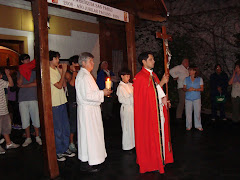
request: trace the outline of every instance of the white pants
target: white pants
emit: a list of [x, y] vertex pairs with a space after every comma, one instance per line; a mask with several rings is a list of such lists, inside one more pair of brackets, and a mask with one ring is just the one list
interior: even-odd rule
[[185, 104], [186, 120], [186, 128], [190, 128], [191, 130], [192, 126], [192, 113], [194, 109], [194, 124], [195, 128], [202, 128], [201, 121], [201, 99], [198, 99], [193, 101], [187, 100], [185, 100]]

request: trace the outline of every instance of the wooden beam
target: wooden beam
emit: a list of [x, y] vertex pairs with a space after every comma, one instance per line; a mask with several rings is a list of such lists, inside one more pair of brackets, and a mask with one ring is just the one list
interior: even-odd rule
[[32, 11], [34, 23], [34, 35], [35, 39], [34, 54], [36, 61], [37, 77], [38, 97], [39, 111], [40, 119], [43, 144], [44, 160], [45, 169], [45, 174], [51, 178], [51, 179], [56, 178], [59, 174], [59, 170], [57, 162], [55, 142], [54, 133], [53, 123], [52, 106], [51, 97], [50, 76], [49, 61], [48, 38], [47, 18], [48, 16], [48, 5], [47, 0], [32, 0]]
[[161, 15], [154, 14], [148, 13], [146, 13], [138, 11], [137, 14], [140, 19], [142, 19], [154, 21], [162, 22], [166, 21], [166, 18], [161, 16]]
[[129, 22], [125, 24], [126, 33], [127, 47], [128, 63], [128, 67], [132, 72], [133, 77], [135, 76], [136, 72], [136, 53], [135, 36], [135, 19], [134, 15], [130, 14], [129, 15]]

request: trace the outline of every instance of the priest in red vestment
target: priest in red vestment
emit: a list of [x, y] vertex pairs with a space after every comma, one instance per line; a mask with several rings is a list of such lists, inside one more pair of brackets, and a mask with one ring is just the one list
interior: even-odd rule
[[153, 71], [155, 61], [153, 56], [151, 52], [144, 52], [139, 55], [138, 61], [142, 65], [142, 69], [135, 77], [133, 81], [134, 91], [134, 120], [136, 151], [137, 159], [137, 163], [140, 167], [140, 173], [143, 173], [153, 171], [159, 171], [160, 173], [164, 173], [164, 166], [169, 163], [173, 163], [173, 159], [172, 146], [170, 140], [170, 135], [168, 119], [167, 112], [167, 102], [165, 94], [161, 88], [164, 84], [168, 82], [169, 76], [164, 75], [161, 81], [159, 80], [157, 76]]

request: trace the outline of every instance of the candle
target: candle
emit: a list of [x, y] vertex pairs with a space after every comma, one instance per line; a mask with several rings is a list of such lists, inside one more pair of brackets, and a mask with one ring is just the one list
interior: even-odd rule
[[106, 78], [108, 79], [105, 81], [105, 88], [107, 89], [111, 89], [111, 82], [110, 78]]

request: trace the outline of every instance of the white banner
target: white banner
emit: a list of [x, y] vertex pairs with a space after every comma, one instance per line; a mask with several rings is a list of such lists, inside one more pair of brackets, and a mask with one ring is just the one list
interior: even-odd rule
[[76, 9], [87, 12], [99, 15], [126, 22], [129, 22], [129, 19], [128, 12], [123, 11], [106, 5], [102, 4], [89, 0], [48, 0], [48, 4], [49, 3], [55, 4], [71, 8]]

